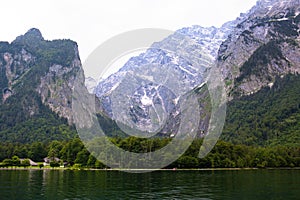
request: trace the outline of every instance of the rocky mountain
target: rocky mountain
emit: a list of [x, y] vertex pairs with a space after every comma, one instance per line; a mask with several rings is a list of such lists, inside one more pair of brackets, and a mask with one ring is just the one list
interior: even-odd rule
[[280, 0], [261, 0], [247, 13], [245, 18], [233, 29], [232, 33], [220, 47], [218, 54], [218, 64], [224, 76], [230, 95], [248, 95], [256, 92], [266, 85], [273, 86], [276, 76], [283, 76], [290, 73], [299, 73], [300, 69], [300, 62], [299, 57], [300, 51], [299, 47], [300, 19], [300, 2], [296, 0], [278, 1]]
[[300, 49], [300, 20], [300, 1], [296, 0], [278, 1], [280, 0], [261, 0], [246, 14], [246, 18], [239, 23], [233, 30], [231, 35], [222, 44], [218, 53], [217, 65], [222, 72], [226, 85], [229, 98], [228, 111], [226, 122], [222, 137], [225, 140], [237, 143], [242, 143], [250, 145], [278, 145], [287, 144], [291, 146], [299, 145], [300, 140], [299, 135], [300, 99], [299, 80], [300, 62], [299, 57]]
[[[220, 28], [213, 27], [205, 28], [200, 26], [196, 26], [180, 29], [162, 41], [154, 43], [146, 52], [130, 59], [117, 73], [113, 74], [106, 79], [100, 82], [95, 89], [95, 93], [101, 101], [101, 110], [113, 119], [137, 128], [144, 131], [148, 130], [153, 131], [161, 128], [159, 132], [168, 133], [174, 133], [179, 122], [180, 114], [178, 103], [183, 95], [205, 82], [212, 64], [213, 64], [220, 45], [227, 37], [234, 26], [234, 22], [228, 22]], [[160, 127], [161, 123], [165, 122], [166, 120], [170, 122], [164, 127]], [[206, 129], [205, 125], [201, 125], [201, 129]], [[163, 113], [169, 113], [164, 116]]]
[[[27, 33], [16, 38], [12, 43], [4, 42], [0, 42], [0, 100], [0, 119], [1, 123], [0, 128], [1, 138], [14, 139], [21, 142], [26, 139], [26, 133], [30, 131], [36, 132], [40, 131], [40, 135], [46, 135], [50, 133], [56, 132], [56, 135], [46, 137], [63, 138], [62, 132], [67, 131], [66, 136], [69, 134], [65, 119], [71, 125], [73, 121], [71, 110], [71, 98], [76, 72], [82, 70], [77, 45], [76, 43], [70, 40], [60, 40], [48, 41], [44, 39], [41, 33], [38, 29], [30, 29]], [[15, 131], [16, 126], [23, 126], [23, 131]], [[33, 125], [36, 121], [43, 121], [43, 123], [38, 123], [38, 129]], [[59, 125], [62, 125], [61, 130], [57, 130]], [[47, 126], [48, 128], [43, 128], [40, 126]], [[54, 130], [46, 130], [49, 128]], [[57, 128], [51, 127], [52, 125]]]
[[[196, 62], [201, 62], [197, 60], [193, 56], [201, 55], [205, 53], [209, 58], [206, 58], [212, 60], [217, 54], [220, 45], [227, 37], [234, 26], [234, 22], [225, 23], [221, 28], [211, 27], [207, 28], [199, 26], [195, 26], [181, 29], [177, 31], [172, 35], [162, 41], [153, 44], [150, 49], [136, 57], [132, 57], [118, 72], [111, 75], [106, 79], [101, 81], [97, 86], [95, 92], [98, 97], [101, 97], [108, 94], [115, 89], [115, 86], [119, 84], [129, 71], [133, 71], [140, 67], [148, 64], [157, 65], [152, 67], [161, 67], [165, 65], [170, 65], [170, 68], [177, 68], [182, 77], [187, 75], [188, 80], [191, 84], [191, 88], [201, 84], [201, 77], [193, 78], [196, 76], [200, 76], [210, 65], [201, 63], [203, 66], [198, 69], [192, 67], [192, 64], [196, 65], [196, 63], [191, 63], [187, 62], [187, 58]], [[189, 52], [192, 56], [187, 55]], [[198, 74], [198, 70], [202, 70]], [[191, 51], [187, 52], [187, 50]]]
[[[227, 117], [223, 136], [223, 140], [251, 145], [299, 144], [300, 98], [299, 90], [300, 52], [300, 0], [260, 0], [253, 8], [233, 21], [226, 23], [221, 28], [195, 26], [183, 28], [161, 41], [155, 43], [143, 53], [130, 59], [121, 69], [96, 85], [96, 81], [91, 78], [86, 78], [86, 84], [89, 91], [95, 93], [99, 100], [99, 119], [111, 135], [122, 135], [122, 125], [124, 124], [144, 134], [151, 132], [173, 137], [177, 132], [182, 119], [180, 104], [184, 103], [184, 98], [192, 91], [196, 93], [201, 108], [198, 135], [202, 137], [207, 132], [211, 109], [210, 99], [206, 83], [213, 66], [221, 71], [229, 99]], [[76, 73], [83, 75], [77, 44], [70, 40], [45, 40], [38, 29], [32, 29], [23, 35], [16, 38], [12, 43], [0, 42], [0, 141], [9, 141], [25, 143], [36, 141], [64, 140], [75, 136], [71, 106], [73, 89]], [[190, 123], [185, 119], [185, 124]]]
[[[95, 91], [101, 102], [101, 110], [114, 120], [119, 120], [140, 128], [145, 127], [151, 129], [148, 125], [152, 123], [151, 118], [152, 109], [156, 110], [153, 101], [163, 106], [163, 110], [170, 113], [170, 121], [176, 121], [176, 117], [179, 113], [177, 107], [176, 101], [182, 93], [173, 93], [166, 89], [185, 91], [191, 90], [204, 83], [212, 65], [216, 65], [222, 73], [230, 103], [229, 108], [230, 112], [227, 116], [235, 122], [227, 121], [225, 132], [230, 134], [243, 131], [250, 135], [251, 141], [247, 144], [262, 144], [277, 133], [261, 121], [256, 124], [257, 135], [249, 132], [245, 126], [249, 127], [254, 115], [253, 112], [263, 112], [260, 116], [267, 120], [269, 116], [268, 110], [262, 109], [258, 103], [253, 111], [249, 111], [253, 117], [243, 124], [236, 125], [237, 118], [231, 112], [240, 112], [235, 109], [250, 109], [241, 105], [240, 98], [245, 96], [244, 101], [249, 103], [254, 99], [262, 101], [263, 94], [274, 99], [273, 92], [284, 92], [273, 88], [285, 88], [284, 84], [292, 80], [296, 83], [300, 67], [299, 53], [300, 0], [259, 0], [255, 6], [246, 13], [240, 15], [236, 20], [226, 23], [220, 28], [211, 27], [207, 28], [196, 26], [181, 29], [162, 41], [153, 44], [151, 48], [141, 55], [132, 58], [117, 72], [99, 83]], [[294, 119], [299, 111], [299, 104], [293, 95], [299, 95], [294, 87], [289, 93], [293, 101], [287, 109], [289, 114], [283, 117], [279, 114], [277, 119], [273, 119], [272, 123], [278, 122], [284, 124], [284, 120]], [[122, 98], [131, 100], [127, 102], [122, 101], [122, 106], [114, 110], [115, 106], [120, 99], [111, 99], [124, 92]], [[199, 131], [206, 130], [209, 118], [205, 117], [206, 122], [199, 127]], [[117, 118], [121, 109], [127, 110], [121, 116], [130, 116], [125, 119]], [[166, 132], [175, 131], [176, 123], [167, 128]], [[285, 138], [291, 133], [290, 129], [285, 131]], [[167, 84], [167, 88], [160, 87], [158, 83]], [[269, 110], [277, 109], [268, 104]], [[285, 78], [293, 74], [296, 78]], [[168, 82], [170, 73], [173, 81]], [[223, 138], [231, 140], [228, 135]], [[127, 85], [127, 91], [122, 85]], [[241, 138], [236, 141], [243, 142]], [[272, 90], [265, 90], [266, 87]], [[198, 59], [204, 57], [204, 60]]]

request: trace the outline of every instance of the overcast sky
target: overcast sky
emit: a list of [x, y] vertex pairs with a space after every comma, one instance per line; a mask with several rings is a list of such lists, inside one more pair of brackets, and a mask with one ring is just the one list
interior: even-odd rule
[[[0, 40], [12, 42], [17, 36], [23, 34], [29, 29], [34, 27], [40, 29], [45, 39], [49, 40], [54, 39], [63, 39], [63, 38], [75, 40], [78, 44], [82, 62], [84, 62], [88, 55], [100, 44], [113, 36], [121, 33], [125, 31], [141, 28], [162, 28], [174, 31], [181, 28], [193, 25], [212, 26], [218, 27], [227, 21], [235, 19], [241, 12], [245, 12], [253, 6], [257, 0], [94, 0], [72, 0], [7, 0], [1, 1], [1, 13], [0, 11], [1, 23]], [[92, 72], [86, 69], [85, 74], [92, 77]]]

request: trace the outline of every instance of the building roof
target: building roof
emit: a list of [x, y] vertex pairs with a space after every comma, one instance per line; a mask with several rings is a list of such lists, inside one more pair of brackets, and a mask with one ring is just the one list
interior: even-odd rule
[[38, 164], [30, 159], [26, 158], [21, 158], [20, 160], [21, 162], [25, 160], [29, 160], [30, 161], [30, 165], [33, 166], [38, 166]]

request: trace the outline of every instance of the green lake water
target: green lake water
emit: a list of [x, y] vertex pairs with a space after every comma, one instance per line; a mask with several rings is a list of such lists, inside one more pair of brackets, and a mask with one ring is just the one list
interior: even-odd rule
[[275, 199], [300, 199], [300, 170], [284, 170], [223, 170], [219, 171], [215, 170], [203, 171], [158, 171], [150, 173], [128, 173], [116, 171], [86, 171], [82, 170], [78, 171], [64, 170], [0, 170], [0, 199], [19, 199], [53, 199], [53, 200], [66, 199], [166, 199], [238, 199], [270, 200]]

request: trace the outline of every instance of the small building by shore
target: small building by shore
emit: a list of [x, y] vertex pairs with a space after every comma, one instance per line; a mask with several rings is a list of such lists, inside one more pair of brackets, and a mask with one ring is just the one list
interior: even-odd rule
[[29, 160], [30, 164], [30, 166], [38, 166], [38, 164], [30, 159], [28, 159], [20, 158], [20, 160], [21, 164], [24, 160]]
[[50, 165], [51, 162], [55, 162], [59, 163], [60, 161], [60, 159], [56, 157], [47, 157], [42, 160], [44, 160], [44, 164], [43, 162], [44, 166]]

